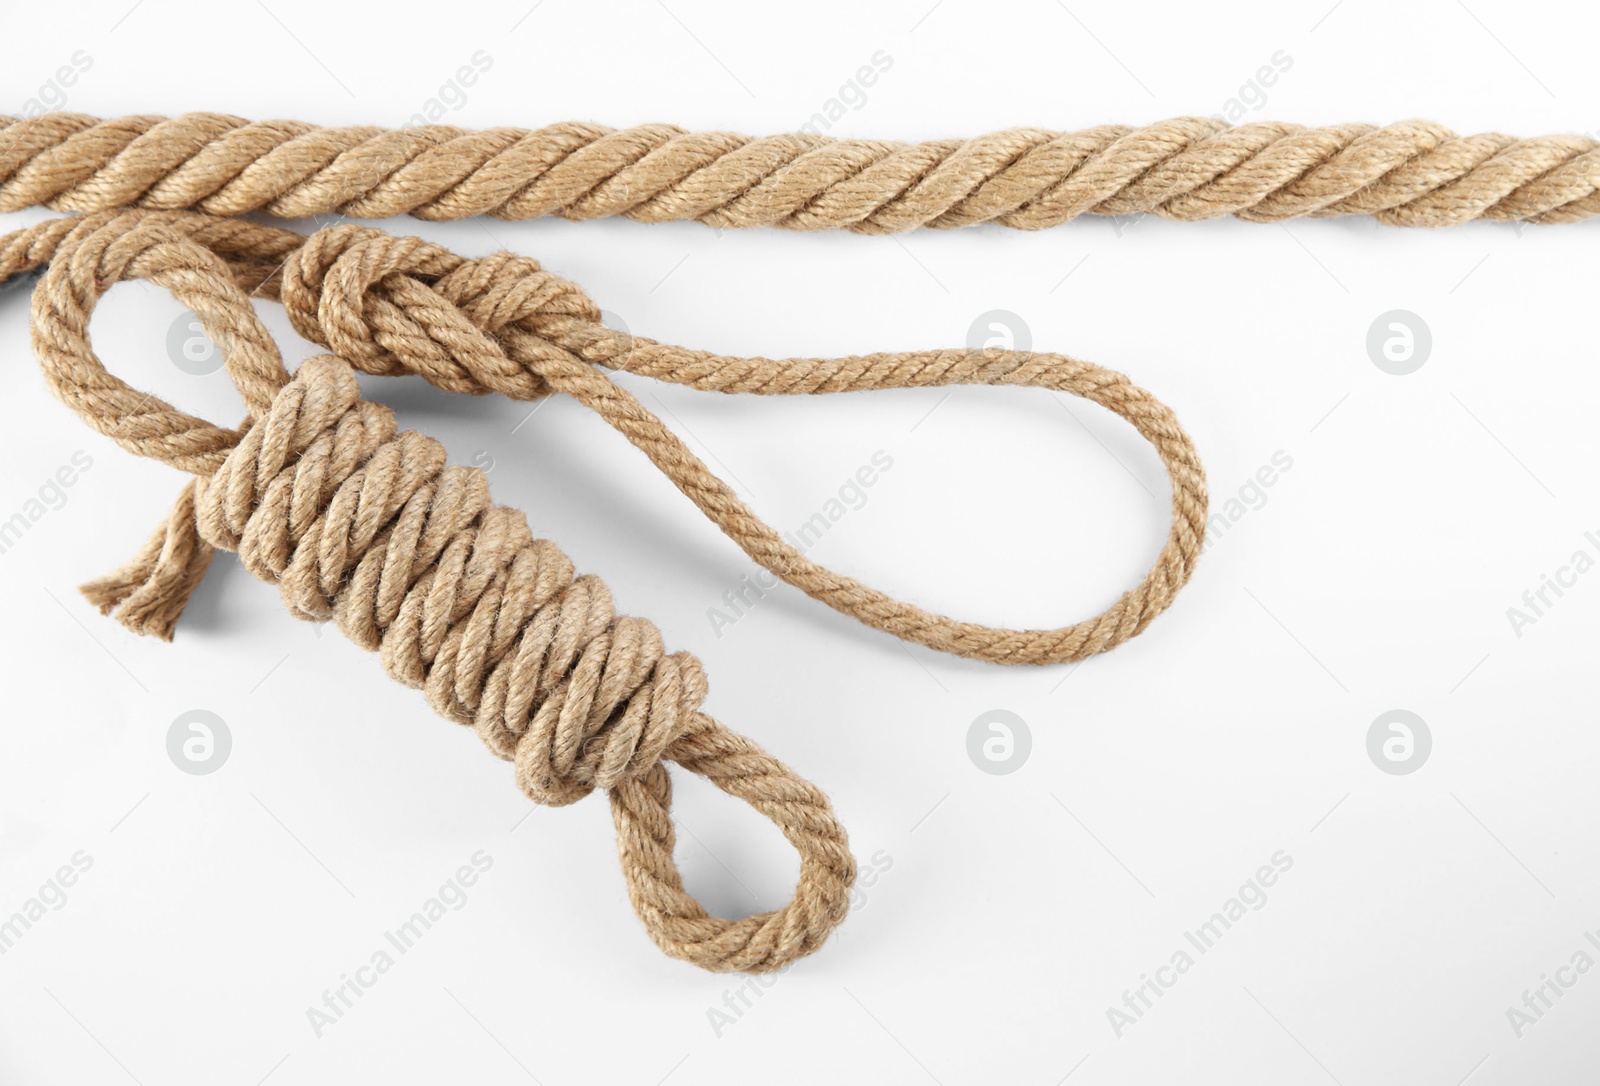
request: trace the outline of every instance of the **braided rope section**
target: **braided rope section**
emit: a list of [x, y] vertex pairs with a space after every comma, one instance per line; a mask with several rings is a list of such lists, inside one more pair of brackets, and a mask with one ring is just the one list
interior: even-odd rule
[[1207, 118], [1179, 118], [1141, 127], [1107, 125], [1074, 132], [1014, 128], [973, 138], [906, 143], [800, 134], [754, 137], [649, 124], [622, 130], [582, 123], [475, 131], [440, 125], [394, 130], [371, 127], [326, 128], [290, 121], [255, 122], [215, 113], [99, 119], [81, 114], [51, 113], [33, 119], [0, 118], [0, 212], [38, 206], [79, 212], [125, 207], [198, 210], [225, 217], [259, 210], [287, 218], [336, 213], [372, 219], [406, 214], [435, 221], [490, 214], [504, 219], [625, 217], [644, 222], [694, 220], [719, 228], [843, 229], [873, 234], [994, 222], [1019, 229], [1045, 229], [1084, 215], [1154, 215], [1187, 222], [1231, 215], [1254, 222], [1364, 214], [1396, 226], [1448, 226], [1476, 219], [1564, 224], [1600, 215], [1600, 144], [1583, 136], [1459, 135], [1431, 121], [1310, 127], [1281, 123], [1228, 124]]
[[[417, 432], [398, 433], [390, 410], [362, 399], [351, 365], [328, 355], [305, 362], [293, 379], [221, 257], [158, 220], [134, 216], [78, 226], [61, 237], [34, 301], [34, 342], [52, 390], [99, 429], [130, 449], [196, 473], [171, 521], [195, 524], [206, 545], [237, 551], [251, 573], [278, 586], [290, 610], [303, 619], [333, 620], [352, 641], [378, 653], [391, 677], [422, 690], [442, 717], [474, 728], [493, 753], [514, 764], [518, 786], [539, 804], [567, 805], [598, 787], [608, 789], [629, 896], [651, 936], [667, 953], [713, 971], [772, 971], [816, 949], [846, 914], [855, 868], [843, 831], [821, 791], [699, 710], [707, 685], [698, 661], [684, 653], [664, 654], [660, 633], [648, 621], [614, 614], [609, 593], [597, 577], [579, 576], [555, 544], [533, 538], [521, 512], [491, 504], [486, 477], [476, 468], [446, 466], [443, 446]], [[213, 427], [135, 391], [106, 371], [89, 344], [86, 327], [96, 300], [111, 284], [135, 277], [167, 285], [215, 335], [252, 416], [239, 432]], [[712, 917], [684, 890], [675, 862], [668, 760], [748, 802], [778, 825], [801, 857], [795, 898], [781, 910], [733, 921]]]

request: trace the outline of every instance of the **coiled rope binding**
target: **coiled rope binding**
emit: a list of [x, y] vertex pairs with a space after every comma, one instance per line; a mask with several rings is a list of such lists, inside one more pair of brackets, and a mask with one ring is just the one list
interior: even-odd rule
[[[194, 475], [158, 531], [125, 569], [85, 586], [86, 596], [134, 630], [167, 638], [217, 547], [236, 552], [253, 575], [276, 584], [294, 615], [335, 624], [449, 720], [472, 726], [536, 803], [567, 805], [598, 787], [609, 793], [628, 893], [650, 936], [669, 954], [711, 970], [771, 971], [815, 950], [846, 914], [856, 864], [823, 792], [700, 710], [707, 680], [692, 655], [665, 652], [659, 632], [646, 620], [616, 615], [603, 582], [575, 570], [554, 543], [533, 538], [521, 513], [492, 503], [481, 470], [449, 465], [438, 441], [396, 428], [391, 411], [361, 397], [354, 373], [417, 374], [444, 389], [530, 400], [561, 391], [592, 408], [639, 448], [753, 559], [815, 598], [878, 629], [945, 651], [1012, 665], [1082, 660], [1141, 632], [1187, 581], [1199, 553], [1207, 509], [1204, 477], [1195, 450], [1170, 410], [1121, 375], [1059, 355], [997, 350], [888, 353], [833, 359], [730, 359], [608, 330], [587, 295], [528, 259], [505, 253], [467, 260], [427, 242], [349, 225], [311, 235], [197, 213], [129, 210], [52, 220], [0, 238], [0, 279], [49, 265], [33, 296], [33, 342], [51, 390], [90, 425], [126, 448]], [[792, 394], [964, 384], [1022, 385], [1073, 392], [1120, 414], [1154, 445], [1172, 478], [1172, 533], [1147, 577], [1096, 618], [1054, 630], [1000, 630], [926, 612], [809, 561], [756, 515], [603, 369], [610, 368], [724, 393]], [[236, 430], [195, 418], [109, 374], [90, 345], [87, 326], [99, 295], [128, 278], [159, 283], [191, 309], [220, 349], [249, 414]], [[710, 916], [684, 889], [675, 863], [667, 761], [704, 776], [775, 822], [801, 857], [797, 891], [785, 908], [735, 921]], [[290, 373], [248, 301], [251, 295], [281, 300], [296, 330], [332, 350]]]

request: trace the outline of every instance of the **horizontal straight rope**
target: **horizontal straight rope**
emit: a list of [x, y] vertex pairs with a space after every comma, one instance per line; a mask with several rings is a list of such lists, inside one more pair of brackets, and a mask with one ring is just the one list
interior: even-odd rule
[[407, 214], [430, 221], [488, 215], [515, 220], [554, 216], [575, 220], [620, 216], [643, 222], [694, 220], [718, 228], [842, 229], [872, 234], [995, 223], [1021, 229], [1051, 228], [1083, 215], [1153, 215], [1186, 222], [1231, 215], [1254, 222], [1364, 214], [1397, 226], [1446, 226], [1476, 220], [1570, 223], [1600, 214], [1600, 144], [1583, 136], [1462, 136], [1429, 121], [1308, 127], [1279, 122], [1234, 126], [1208, 118], [1178, 118], [1143, 127], [1106, 125], [1074, 132], [1016, 128], [971, 138], [910, 143], [794, 134], [758, 137], [649, 124], [621, 130], [589, 123], [562, 123], [539, 129], [324, 127], [289, 121], [256, 122], [216, 113], [100, 119], [80, 114], [53, 113], [34, 118], [0, 117], [0, 212], [39, 206], [82, 213], [128, 206], [232, 216], [254, 211], [295, 218], [334, 213], [374, 219]]

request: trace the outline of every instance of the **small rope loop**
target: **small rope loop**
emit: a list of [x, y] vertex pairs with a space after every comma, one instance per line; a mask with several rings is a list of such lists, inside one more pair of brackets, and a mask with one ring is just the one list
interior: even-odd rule
[[194, 312], [213, 341], [226, 345], [225, 366], [252, 413], [263, 410], [290, 379], [276, 347], [222, 259], [210, 250], [138, 212], [127, 212], [100, 222], [86, 221], [61, 239], [47, 274], [54, 295], [70, 297], [72, 304], [58, 307], [44, 290], [34, 291], [32, 342], [52, 389], [90, 425], [132, 452], [198, 475], [213, 471], [239, 435], [185, 413], [151, 394], [138, 392], [108, 372], [89, 346], [87, 323], [100, 296], [112, 284], [126, 278], [145, 278], [166, 287]]
[[[130, 449], [188, 469], [197, 476], [174, 509], [156, 569], [131, 594], [192, 591], [181, 542], [237, 551], [250, 573], [277, 586], [298, 617], [334, 621], [353, 641], [378, 652], [392, 678], [422, 690], [438, 713], [477, 732], [496, 755], [513, 763], [516, 782], [535, 802], [560, 807], [601, 788], [609, 792], [629, 896], [652, 938], [669, 954], [713, 971], [773, 971], [818, 948], [847, 913], [855, 869], [845, 834], [821, 791], [699, 710], [708, 689], [699, 661], [684, 653], [666, 654], [659, 631], [646, 620], [615, 615], [609, 591], [595, 576], [579, 576], [553, 543], [533, 539], [523, 514], [493, 504], [481, 469], [447, 465], [443, 445], [416, 432], [398, 432], [391, 411], [363, 399], [350, 361], [327, 355], [309, 359], [291, 379], [247, 327], [257, 320], [224, 261], [181, 233], [138, 218], [62, 235], [35, 298], [35, 322], [47, 381], [65, 402]], [[156, 400], [143, 413], [127, 408], [128, 387], [107, 373], [89, 344], [86, 325], [94, 302], [113, 283], [130, 277], [162, 283], [199, 307], [252, 411], [240, 431], [225, 431]], [[684, 890], [674, 857], [667, 762], [676, 762], [748, 802], [778, 825], [799, 853], [801, 873], [792, 902], [779, 910], [733, 921], [712, 917]], [[196, 434], [208, 441], [204, 457], [187, 450]], [[389, 269], [355, 289], [362, 291], [396, 273]], [[417, 250], [395, 249], [398, 267]]]
[[[50, 261], [50, 292], [34, 291], [32, 340], [50, 388], [89, 424], [130, 451], [202, 476], [216, 468], [240, 434], [184, 413], [149, 393], [140, 393], [106, 371], [88, 343], [88, 321], [99, 298], [110, 285], [125, 278], [146, 278], [167, 287], [197, 315], [210, 338], [225, 346], [226, 367], [252, 413], [263, 410], [290, 379], [276, 347], [235, 280], [236, 269], [195, 237], [215, 242], [221, 252], [237, 253], [243, 243], [257, 256], [282, 250], [282, 231], [209, 223], [201, 216], [136, 212], [112, 212], [43, 224], [0, 240], [0, 276]], [[168, 517], [128, 566], [82, 586], [85, 596], [105, 614], [113, 614], [133, 631], [170, 641], [179, 615], [208, 568], [213, 549], [195, 532], [196, 483], [188, 484]]]

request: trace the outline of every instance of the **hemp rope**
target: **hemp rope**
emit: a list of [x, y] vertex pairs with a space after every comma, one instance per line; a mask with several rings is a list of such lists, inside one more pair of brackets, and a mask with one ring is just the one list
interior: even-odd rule
[[[536, 261], [504, 252], [469, 261], [427, 242], [351, 225], [322, 229], [308, 239], [289, 230], [196, 214], [126, 212], [53, 220], [0, 238], [0, 280], [41, 265], [75, 231], [115, 231], [148, 221], [191, 237], [231, 259], [242, 289], [282, 302], [296, 331], [369, 374], [416, 374], [446, 390], [532, 401], [562, 391], [589, 407], [632, 442], [748, 556], [791, 585], [869, 626], [940, 651], [1005, 664], [1071, 663], [1105, 651], [1144, 630], [1189, 578], [1200, 552], [1208, 504], [1203, 470], [1192, 443], [1169, 408], [1119, 374], [1054, 353], [948, 350], [777, 360], [721, 356], [637, 338], [601, 325], [599, 309], [577, 287], [544, 271]], [[1172, 524], [1168, 539], [1145, 579], [1096, 617], [1057, 629], [1010, 630], [957, 620], [905, 603], [809, 559], [756, 514], [656, 417], [595, 366], [604, 366], [702, 390], [777, 395], [974, 384], [1031, 386], [1073, 393], [1108, 408], [1132, 424], [1154, 446], [1172, 480]], [[91, 598], [137, 631], [167, 638], [203, 569], [184, 579], [185, 590], [141, 591], [147, 563], [164, 547], [188, 554], [198, 546], [192, 538], [173, 539], [191, 520], [179, 515], [152, 539], [133, 572], [91, 585]], [[158, 400], [141, 398], [141, 410], [162, 442], [201, 443], [207, 452], [234, 433], [199, 421]], [[195, 472], [211, 466], [187, 453], [173, 465]], [[91, 413], [91, 426], [121, 425]], [[226, 328], [211, 337], [220, 344], [237, 331]]]
[[215, 113], [99, 119], [81, 114], [50, 113], [30, 119], [0, 118], [0, 212], [35, 206], [85, 212], [133, 206], [231, 216], [258, 210], [290, 218], [336, 213], [372, 219], [406, 214], [433, 221], [487, 215], [516, 220], [554, 215], [575, 220], [621, 215], [644, 223], [691, 219], [719, 228], [845, 229], [872, 234], [993, 222], [1025, 230], [1055, 226], [1081, 215], [1151, 214], [1187, 222], [1229, 215], [1256, 222], [1363, 214], [1396, 226], [1447, 226], [1478, 219], [1562, 224], [1600, 215], [1600, 144], [1583, 136], [1462, 136], [1429, 121], [1308, 127], [1282, 123], [1228, 124], [1208, 118], [1179, 118], [1137, 128], [1107, 125], [1075, 132], [1014, 129], [972, 138], [907, 143], [795, 134], [753, 138], [724, 132], [693, 133], [659, 123], [620, 130], [587, 123], [471, 131], [440, 124], [397, 130], [366, 126], [327, 128], [291, 121], [255, 122]]
[[[665, 345], [604, 328], [597, 307], [575, 286], [508, 252], [467, 260], [429, 243], [356, 226], [329, 227], [309, 237], [249, 222], [184, 212], [110, 211], [42, 223], [0, 238], [0, 280], [49, 264], [33, 298], [33, 341], [51, 391], [93, 427], [129, 450], [195, 474], [162, 526], [127, 568], [84, 587], [90, 599], [137, 631], [167, 638], [216, 547], [237, 551], [247, 570], [277, 586], [297, 617], [333, 621], [450, 721], [472, 725], [494, 754], [515, 764], [518, 786], [538, 803], [566, 805], [599, 786], [609, 791], [629, 897], [651, 937], [669, 954], [713, 971], [772, 971], [816, 949], [846, 914], [856, 865], [825, 795], [754, 745], [698, 711], [707, 687], [698, 661], [683, 652], [664, 656], [660, 633], [645, 620], [615, 616], [604, 584], [579, 575], [552, 542], [533, 539], [522, 513], [492, 504], [480, 469], [446, 466], [443, 446], [415, 432], [397, 433], [389, 410], [361, 399], [353, 373], [417, 374], [444, 389], [533, 400], [557, 391], [572, 395], [617, 428], [756, 561], [814, 597], [876, 628], [946, 651], [1009, 664], [1079, 660], [1139, 633], [1187, 581], [1199, 553], [1206, 512], [1205, 482], [1195, 450], [1170, 410], [1120, 375], [1063, 356], [998, 350], [887, 353], [834, 359], [738, 359]], [[1146, 579], [1099, 617], [1053, 631], [996, 629], [925, 612], [811, 562], [784, 541], [599, 366], [715, 391], [790, 394], [965, 384], [1021, 385], [1071, 391], [1126, 418], [1157, 449], [1173, 480], [1172, 534]], [[239, 429], [217, 427], [132, 388], [106, 371], [87, 339], [95, 301], [116, 282], [140, 277], [167, 287], [202, 320], [250, 412]], [[710, 916], [683, 888], [675, 862], [667, 760], [701, 774], [777, 823], [801, 857], [795, 897], [783, 909], [735, 921]], [[304, 363], [292, 378], [248, 302], [250, 294], [280, 300], [298, 332], [336, 352]]]

